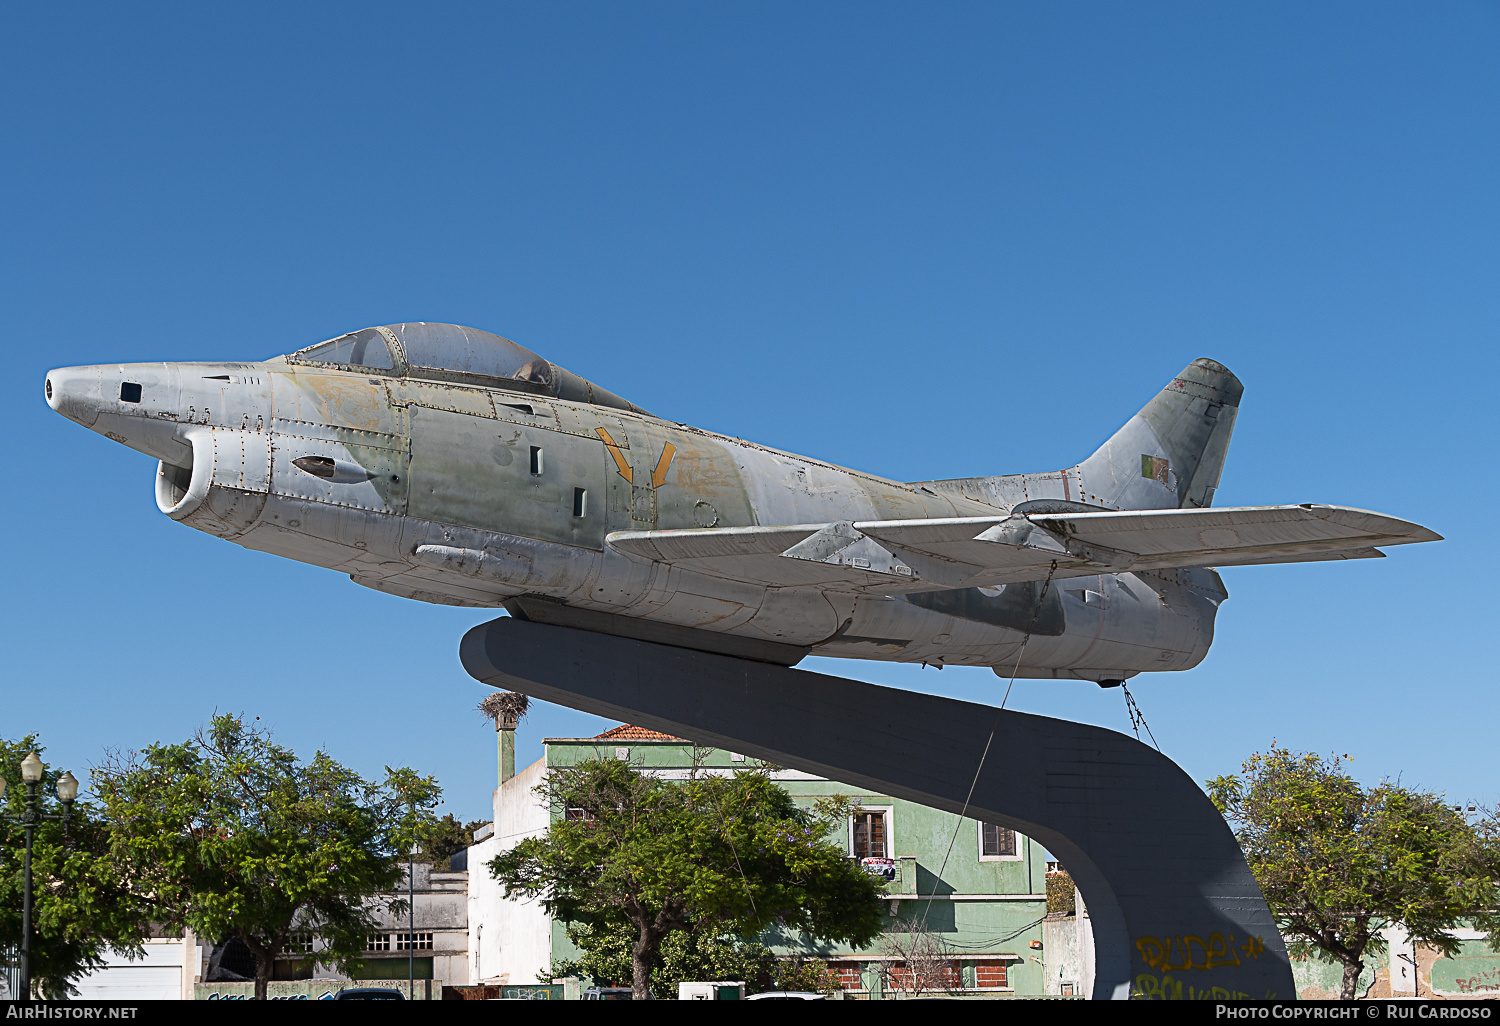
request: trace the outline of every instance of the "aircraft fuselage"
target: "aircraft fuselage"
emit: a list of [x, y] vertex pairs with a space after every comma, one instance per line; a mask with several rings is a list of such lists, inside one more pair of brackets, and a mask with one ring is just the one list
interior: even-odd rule
[[360, 585], [411, 599], [474, 607], [510, 606], [534, 617], [611, 616], [723, 641], [725, 651], [790, 662], [801, 652], [866, 659], [988, 666], [1023, 675], [1112, 681], [1143, 671], [1194, 667], [1207, 653], [1224, 588], [1212, 569], [1166, 569], [897, 596], [751, 584], [655, 563], [615, 550], [605, 541], [611, 532], [990, 516], [1035, 499], [1095, 502], [1064, 472], [991, 479], [984, 490], [952, 482], [900, 483], [620, 408], [508, 388], [276, 360], [253, 363], [126, 364], [62, 369], [48, 377], [49, 405], [87, 427], [159, 460], [155, 492], [160, 509], [175, 520], [238, 544], [346, 573]]

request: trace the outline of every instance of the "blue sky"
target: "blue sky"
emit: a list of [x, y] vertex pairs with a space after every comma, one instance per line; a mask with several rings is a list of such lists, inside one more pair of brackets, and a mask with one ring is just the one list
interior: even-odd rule
[[[1500, 282], [1500, 13], [1495, 4], [767, 4], [624, 4], [7, 6], [0, 78], [0, 268], [10, 480], [0, 517], [10, 543], [0, 619], [0, 736], [40, 731], [56, 763], [87, 767], [106, 750], [185, 738], [217, 709], [257, 716], [300, 752], [320, 747], [367, 773], [402, 763], [439, 776], [455, 814], [487, 819], [494, 734], [472, 709], [486, 691], [459, 668], [456, 643], [484, 612], [427, 606], [363, 590], [338, 574], [247, 551], [173, 523], [154, 508], [151, 461], [50, 413], [41, 396], [46, 368], [113, 361], [267, 358], [364, 325], [419, 319], [465, 323], [503, 334], [665, 416], [903, 480], [1054, 469], [1083, 458], [1195, 356], [1220, 359], [1246, 384], [1219, 505], [1320, 501], [1417, 519], [1449, 540], [1358, 563], [1230, 569], [1215, 648], [1195, 671], [1138, 678], [1132, 688], [1162, 748], [1201, 781], [1272, 743], [1350, 756], [1361, 779], [1396, 778], [1464, 800], [1496, 800], [1493, 649], [1497, 287]], [[997, 702], [1005, 684], [989, 672], [810, 659], [805, 667], [977, 701]], [[1120, 693], [1078, 684], [1018, 681], [1011, 707], [1129, 729]], [[522, 761], [540, 755], [540, 737], [598, 733], [609, 722], [545, 705], [522, 727]]]

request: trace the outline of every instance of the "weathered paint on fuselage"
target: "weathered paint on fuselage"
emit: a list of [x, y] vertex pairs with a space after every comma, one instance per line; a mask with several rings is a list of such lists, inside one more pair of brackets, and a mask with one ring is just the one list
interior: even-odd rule
[[[536, 596], [583, 609], [810, 649], [817, 654], [899, 661], [993, 666], [1009, 675], [1029, 629], [1021, 675], [1103, 679], [1191, 667], [1206, 655], [1222, 587], [1211, 569], [1129, 573], [1055, 581], [1043, 601], [1039, 585], [873, 598], [807, 588], [769, 588], [682, 571], [621, 554], [605, 543], [609, 532], [993, 515], [1027, 499], [1076, 497], [1061, 473], [916, 484], [895, 482], [627, 410], [517, 391], [303, 365], [280, 358], [261, 363], [117, 365], [56, 370], [59, 412], [162, 461], [157, 486], [159, 506], [176, 520], [244, 546], [338, 570], [364, 586], [423, 601], [492, 608], [518, 596]], [[340, 468], [333, 478], [318, 477], [292, 464], [301, 457], [319, 457]], [[131, 404], [112, 397], [121, 381], [142, 382], [142, 402]]]

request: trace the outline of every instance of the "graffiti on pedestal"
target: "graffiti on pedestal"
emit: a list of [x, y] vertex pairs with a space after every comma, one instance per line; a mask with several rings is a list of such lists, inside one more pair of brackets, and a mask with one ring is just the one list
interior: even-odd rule
[[1204, 972], [1227, 966], [1241, 967], [1248, 961], [1258, 960], [1264, 951], [1264, 942], [1261, 936], [1251, 936], [1241, 940], [1235, 935], [1214, 931], [1206, 938], [1198, 935], [1142, 936], [1134, 943], [1148, 971], [1135, 976], [1132, 997], [1159, 1000], [1224, 1000], [1277, 997], [1274, 993], [1256, 995], [1188, 978], [1177, 978], [1173, 973]]

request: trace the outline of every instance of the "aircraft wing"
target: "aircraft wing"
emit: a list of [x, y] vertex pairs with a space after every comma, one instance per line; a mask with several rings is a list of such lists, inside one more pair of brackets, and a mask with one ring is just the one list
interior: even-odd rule
[[1013, 515], [985, 517], [611, 533], [607, 544], [630, 555], [713, 576], [775, 587], [823, 587], [843, 591], [889, 594], [999, 585], [1034, 580], [1145, 570], [1381, 557], [1380, 546], [1439, 540], [1440, 536], [1418, 525], [1389, 516], [1346, 507], [1306, 504], [1302, 505]]

